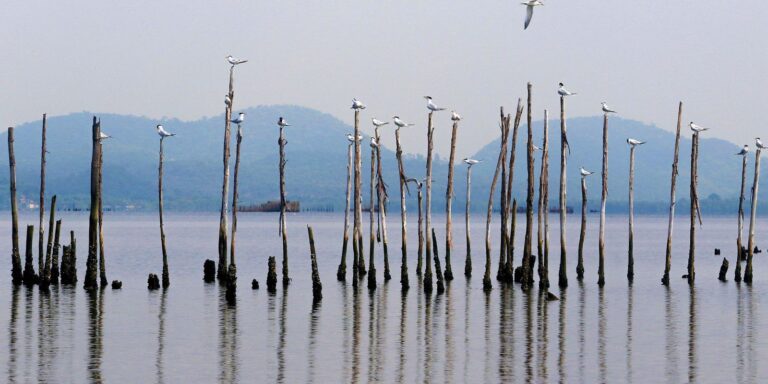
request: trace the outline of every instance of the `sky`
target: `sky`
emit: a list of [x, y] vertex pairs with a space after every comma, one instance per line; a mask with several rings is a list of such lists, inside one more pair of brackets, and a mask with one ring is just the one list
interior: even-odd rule
[[[426, 112], [424, 95], [432, 95], [436, 104], [463, 114], [457, 146], [458, 156], [471, 154], [498, 136], [499, 106], [513, 114], [518, 98], [525, 98], [526, 82], [532, 82], [534, 119], [541, 119], [547, 108], [555, 125], [559, 118], [558, 81], [579, 94], [567, 100], [568, 117], [599, 115], [600, 101], [605, 101], [622, 116], [674, 130], [678, 101], [684, 101], [684, 120], [713, 128], [707, 135], [743, 144], [762, 134], [768, 136], [761, 112], [768, 103], [768, 77], [764, 72], [768, 59], [768, 2], [749, 0], [739, 2], [702, 0], [652, 1], [620, 0], [552, 0], [537, 8], [529, 30], [522, 29], [526, 8], [517, 0], [438, 1], [434, 0], [216, 1], [185, 0], [73, 1], [7, 0], [0, 11], [0, 126], [11, 126], [39, 119], [43, 112], [53, 115], [84, 111], [194, 120], [223, 113], [228, 71], [224, 57], [229, 54], [251, 60], [236, 69], [234, 109], [266, 104], [296, 104], [324, 111], [352, 125], [351, 99], [356, 96], [369, 106], [362, 114], [362, 129], [371, 133], [370, 118], [390, 119], [394, 114], [416, 125], [402, 135], [405, 153], [426, 153]], [[450, 111], [435, 115], [435, 150], [446, 158], [450, 145]], [[384, 145], [394, 148], [394, 133], [384, 130]]]

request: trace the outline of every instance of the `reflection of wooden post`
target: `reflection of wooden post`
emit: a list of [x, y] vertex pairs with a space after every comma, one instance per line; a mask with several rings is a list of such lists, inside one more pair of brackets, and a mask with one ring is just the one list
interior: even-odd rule
[[[45, 201], [45, 179], [46, 157], [47, 150], [46, 145], [47, 115], [43, 113], [42, 126], [41, 153], [40, 187], [39, 213], [38, 240], [38, 272], [40, 275], [41, 281], [45, 281], [44, 275], [44, 238], [45, 228], [44, 223]], [[49, 228], [49, 232], [53, 229]]]
[[471, 249], [470, 223], [471, 189], [471, 177], [472, 165], [468, 165], [467, 170], [466, 179], [467, 177], [466, 186], [465, 220], [466, 236], [466, 250], [465, 269], [464, 273], [467, 278], [471, 277], [472, 270]]
[[744, 282], [750, 284], [752, 283], [753, 277], [753, 269], [752, 264], [755, 245], [754, 243], [755, 225], [758, 197], [758, 193], [760, 170], [760, 160], [761, 150], [758, 146], [755, 153], [755, 170], [752, 191], [752, 197], [750, 219], [750, 224], [748, 238], [748, 254], [744, 277]]
[[401, 290], [406, 292], [409, 288], [409, 283], [407, 263], [407, 243], [406, 212], [406, 205], [405, 194], [407, 187], [402, 158], [402, 150], [400, 140], [399, 128], [396, 128], [395, 132], [396, 142], [396, 154], [398, 165], [399, 178], [400, 196], [401, 226], [401, 250], [402, 254], [401, 267]]
[[7, 131], [8, 139], [9, 160], [10, 178], [10, 190], [12, 217], [12, 283], [19, 286], [22, 282], [22, 270], [19, 246], [18, 213], [17, 199], [16, 194], [16, 175], [14, 145], [14, 127], [9, 127]]
[[84, 282], [84, 288], [91, 289], [98, 287], [97, 275], [98, 271], [98, 228], [99, 214], [98, 193], [99, 189], [98, 182], [98, 171], [100, 155], [100, 122], [94, 116], [92, 127], [92, 150], [91, 169], [90, 192], [89, 238], [88, 245], [88, 255], [86, 263], [86, 272]]
[[598, 284], [601, 288], [605, 284], [604, 273], [605, 245], [605, 226], [606, 204], [608, 189], [607, 180], [608, 182], [608, 113], [604, 113], [603, 136], [602, 179], [601, 205], [599, 233], [599, 255], [598, 278]]
[[453, 280], [453, 275], [451, 265], [451, 253], [453, 245], [452, 230], [452, 202], [454, 193], [453, 190], [453, 181], [454, 171], [455, 153], [458, 125], [458, 120], [454, 120], [452, 128], [451, 143], [451, 148], [449, 157], [448, 172], [448, 179], [446, 193], [446, 225], [445, 260], [445, 272], [444, 276], [445, 280], [449, 281]]
[[628, 222], [628, 264], [627, 277], [630, 282], [633, 282], [634, 272], [634, 258], [633, 254], [634, 236], [634, 192], [633, 194], [634, 186], [634, 169], [635, 145], [630, 144], [629, 180], [629, 194], [628, 199], [629, 203]]
[[512, 138], [509, 164], [508, 165], [509, 175], [506, 181], [507, 185], [506, 205], [507, 209], [506, 216], [506, 225], [504, 229], [504, 240], [506, 243], [506, 248], [507, 254], [505, 258], [504, 272], [502, 274], [504, 281], [512, 282], [514, 278], [513, 262], [515, 245], [514, 244], [514, 231], [515, 225], [508, 225], [510, 220], [514, 223], [516, 219], [516, 201], [513, 203], [514, 207], [510, 207], [510, 202], [513, 201], [512, 194], [514, 176], [518, 131], [523, 109], [522, 99], [518, 99], [518, 103], [512, 131]]
[[337, 281], [344, 281], [346, 278], [346, 255], [348, 246], [349, 218], [351, 187], [352, 161], [352, 145], [351, 142], [348, 146], [347, 161], [347, 170], [345, 208], [344, 219], [344, 230], [342, 250], [341, 260], [337, 272]]
[[690, 285], [695, 281], [695, 232], [698, 207], [698, 201], [697, 188], [698, 180], [697, 169], [698, 155], [699, 133], [694, 131], [692, 139], [690, 183], [690, 226], [689, 247], [688, 264], [687, 271], [688, 271], [687, 278]]
[[560, 263], [558, 281], [559, 287], [564, 288], [568, 286], [567, 272], [566, 229], [567, 199], [567, 162], [566, 151], [569, 151], [567, 137], [567, 131], [565, 115], [565, 106], [564, 102], [565, 96], [561, 96], [560, 101], [561, 113], [560, 117], [561, 123], [561, 137], [560, 160], [560, 182], [559, 193], [560, 249]]
[[587, 222], [586, 218], [587, 210], [587, 197], [586, 176], [581, 176], [581, 192], [582, 196], [581, 217], [581, 222], [579, 242], [578, 253], [578, 259], [576, 271], [577, 273], [577, 280], [582, 281], [584, 272], [583, 259], [583, 249], [586, 233], [586, 228]]
[[665, 267], [664, 274], [661, 281], [663, 285], [669, 285], [669, 275], [671, 267], [672, 247], [672, 238], [675, 207], [675, 193], [676, 179], [678, 172], [679, 147], [681, 126], [682, 122], [682, 101], [679, 104], [675, 143], [671, 179], [670, 203], [668, 225], [668, 233], [666, 247]]
[[531, 263], [533, 220], [534, 178], [533, 138], [532, 115], [531, 107], [532, 101], [532, 83], [527, 83], [527, 124], [528, 128], [527, 145], [527, 186], [526, 209], [526, 226], [522, 267], [522, 286], [524, 290], [533, 284], [531, 273]]
[[738, 222], [737, 248], [734, 279], [736, 282], [740, 282], [742, 278], [741, 273], [741, 260], [743, 256], [743, 251], [742, 253], [743, 245], [742, 239], [744, 216], [743, 204], [744, 200], [744, 193], [746, 181], [746, 175], [747, 157], [746, 153], [742, 157], [742, 164], [741, 183], [739, 203], [737, 222]]
[[485, 243], [486, 250], [485, 271], [483, 282], [483, 288], [486, 292], [492, 290], [492, 285], [490, 276], [491, 272], [491, 246], [490, 229], [493, 207], [493, 197], [501, 169], [504, 165], [504, 156], [507, 149], [507, 142], [509, 135], [510, 119], [512, 118], [508, 115], [504, 116], [502, 107], [501, 114], [501, 145], [496, 167], [489, 192], [489, 196], [486, 220]]
[[543, 234], [541, 231], [539, 242], [542, 248], [541, 251], [539, 265], [539, 287], [544, 290], [549, 287], [548, 270], [548, 247], [549, 243], [548, 238], [548, 184], [549, 180], [548, 167], [548, 158], [549, 154], [548, 141], [548, 111], [544, 110], [544, 126], [542, 152], [541, 170], [540, 174], [539, 209], [539, 228], [541, 229], [543, 223]]
[[427, 141], [428, 143], [426, 165], [426, 190], [425, 211], [426, 215], [424, 232], [426, 237], [425, 258], [426, 262], [424, 280], [424, 288], [425, 292], [432, 292], [432, 273], [430, 256], [432, 253], [432, 241], [430, 236], [431, 226], [431, 197], [432, 175], [432, 165], [433, 135], [434, 129], [432, 126], [432, 118], [433, 112], [430, 111], [428, 115], [427, 134]]
[[223, 172], [222, 193], [220, 213], [220, 221], [218, 247], [219, 258], [219, 262], [217, 270], [217, 278], [222, 282], [226, 281], [227, 275], [227, 214], [229, 179], [229, 168], [231, 132], [230, 126], [232, 113], [232, 107], [234, 100], [233, 82], [234, 64], [230, 68], [228, 97], [229, 101], [226, 105], [225, 114], [225, 123], [223, 153]]

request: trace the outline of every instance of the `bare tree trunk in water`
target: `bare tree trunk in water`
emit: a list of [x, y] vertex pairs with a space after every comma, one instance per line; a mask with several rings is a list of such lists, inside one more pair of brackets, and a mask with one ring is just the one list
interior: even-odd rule
[[471, 201], [471, 177], [472, 165], [467, 166], [466, 183], [466, 192], [465, 215], [466, 241], [466, 247], [465, 270], [464, 274], [467, 278], [471, 277], [472, 270], [471, 249], [470, 213]]
[[[518, 102], [514, 121], [512, 137], [512, 147], [510, 152], [509, 171], [509, 176], [507, 180], [507, 223], [512, 222], [511, 226], [508, 225], [505, 229], [506, 233], [505, 237], [507, 244], [507, 252], [504, 276], [507, 282], [514, 282], [514, 270], [513, 265], [515, 245], [516, 214], [517, 208], [516, 200], [512, 200], [512, 190], [514, 178], [515, 165], [518, 131], [521, 120], [524, 107], [522, 103], [522, 99], [518, 99]], [[512, 207], [510, 207], [509, 201], [513, 201]]]
[[698, 177], [697, 173], [699, 132], [694, 132], [692, 139], [690, 182], [690, 199], [691, 203], [690, 210], [690, 225], [689, 246], [689, 250], [687, 272], [687, 278], [690, 285], [695, 281], [695, 227], [698, 209], [698, 195], [697, 193]]
[[158, 208], [160, 228], [160, 233], [162, 257], [163, 266], [162, 269], [162, 284], [163, 288], [167, 288], [170, 284], [168, 262], [164, 229], [163, 204], [163, 166], [164, 156], [163, 147], [164, 137], [161, 136], [160, 140], [159, 149], [158, 183]]
[[[227, 279], [227, 287], [225, 297], [230, 305], [236, 304], [237, 277], [236, 260], [236, 241], [237, 219], [239, 191], [238, 193], [239, 179], [238, 180], [239, 173], [241, 146], [243, 135], [241, 126], [239, 123], [236, 138], [236, 156], [234, 172], [232, 207], [232, 221], [230, 251], [230, 256]], [[166, 266], [164, 266], [164, 289], [165, 287], [165, 278]]]
[[346, 258], [349, 236], [348, 234], [349, 230], [349, 217], [350, 203], [351, 187], [352, 165], [352, 144], [348, 144], [347, 163], [346, 194], [345, 201], [344, 230], [341, 260], [337, 272], [337, 281], [345, 281], [346, 277]]
[[354, 132], [355, 144], [354, 169], [355, 199], [355, 209], [353, 239], [356, 243], [357, 247], [357, 256], [355, 256], [358, 272], [358, 277], [362, 278], [366, 273], [364, 251], [362, 239], [362, 185], [361, 168], [362, 164], [361, 151], [361, 141], [356, 139], [360, 136], [359, 123], [359, 110], [356, 109], [354, 113]]
[[106, 275], [105, 253], [103, 227], [103, 184], [102, 180], [103, 168], [103, 146], [101, 140], [99, 143], [99, 153], [98, 176], [98, 210], [99, 208], [98, 221], [99, 259], [100, 283], [100, 287], [105, 287], [109, 284]]
[[402, 254], [401, 267], [401, 290], [404, 292], [409, 289], [409, 283], [407, 263], [407, 229], [406, 225], [407, 221], [406, 212], [406, 205], [405, 194], [407, 187], [402, 158], [402, 150], [400, 140], [399, 128], [396, 128], [395, 132], [396, 142], [396, 154], [398, 165], [400, 196], [401, 226], [401, 250]]
[[[544, 230], [540, 242], [542, 246], [542, 250], [539, 263], [539, 285], [542, 290], [546, 290], [549, 286], [548, 269], [548, 193], [549, 174], [548, 171], [549, 146], [548, 139], [548, 111], [544, 110], [544, 125], [541, 168], [540, 179], [540, 192], [539, 220], [543, 221]], [[538, 226], [542, 228], [542, 222]]]
[[228, 230], [227, 216], [229, 177], [230, 172], [229, 167], [230, 151], [231, 131], [230, 127], [232, 112], [232, 107], [234, 100], [233, 82], [234, 64], [230, 68], [228, 95], [229, 102], [226, 104], [225, 115], [225, 123], [223, 153], [223, 172], [222, 193], [220, 213], [220, 220], [218, 245], [219, 261], [217, 271], [217, 277], [221, 282], [225, 282], [227, 277], [227, 228]]
[[432, 162], [433, 140], [433, 134], [434, 130], [432, 126], [432, 118], [433, 112], [428, 113], [427, 136], [427, 141], [428, 143], [426, 165], [426, 192], [425, 211], [426, 215], [424, 232], [426, 238], [425, 259], [426, 263], [424, 277], [424, 290], [428, 293], [432, 291], [432, 272], [430, 255], [432, 254], [432, 241], [430, 236], [431, 226], [431, 197], [432, 175]]
[[560, 182], [559, 193], [560, 249], [560, 262], [558, 283], [559, 287], [564, 288], [568, 286], [567, 269], [566, 225], [567, 205], [567, 160], [566, 151], [569, 151], [567, 136], [567, 132], [565, 112], [564, 96], [560, 96], [561, 113], [560, 117], [561, 123], [561, 140], [560, 163]]
[[598, 278], [598, 286], [603, 287], [605, 283], [604, 274], [605, 242], [605, 224], [606, 204], [608, 189], [607, 181], [608, 179], [608, 114], [604, 113], [603, 136], [603, 150], [602, 173], [601, 209], [600, 214], [599, 239], [599, 255]]
[[755, 245], [754, 244], [755, 223], [757, 208], [757, 204], [760, 170], [760, 161], [761, 149], [757, 147], [755, 155], [755, 170], [752, 191], [752, 196], [750, 220], [750, 224], [748, 238], [748, 253], [746, 266], [744, 276], [744, 282], [751, 285], [753, 278], [753, 271], [752, 264]]
[[93, 289], [98, 287], [98, 283], [97, 279], [98, 273], [98, 234], [99, 206], [98, 201], [99, 183], [98, 173], [100, 154], [100, 122], [94, 116], [92, 127], [92, 149], [91, 168], [90, 191], [89, 239], [88, 245], [88, 255], [86, 265], [86, 272], [84, 282], [84, 289]]
[[46, 157], [47, 150], [46, 143], [47, 119], [47, 115], [43, 113], [42, 126], [41, 153], [40, 187], [39, 211], [38, 242], [38, 273], [41, 275], [39, 280], [46, 281], [43, 275], [44, 271], [44, 238], [45, 228], [44, 223], [45, 201], [45, 179]]
[[634, 257], [633, 253], [634, 239], [634, 171], [635, 146], [630, 144], [629, 180], [629, 194], [628, 199], [629, 203], [628, 222], [628, 264], [627, 277], [630, 283], [633, 281], [634, 273]]
[[453, 245], [452, 228], [452, 202], [454, 194], [453, 187], [455, 153], [458, 125], [458, 120], [454, 120], [452, 128], [451, 143], [451, 148], [449, 157], [448, 172], [448, 179], [446, 193], [446, 225], [445, 258], [445, 271], [444, 276], [445, 280], [449, 281], [453, 280], [453, 275], [451, 265], [451, 254]]
[[286, 208], [287, 202], [286, 198], [285, 175], [285, 167], [286, 163], [285, 152], [285, 146], [287, 142], [284, 137], [284, 130], [283, 126], [280, 126], [279, 141], [279, 166], [280, 188], [280, 196], [281, 208], [279, 221], [279, 232], [282, 242], [282, 253], [283, 257], [282, 262], [282, 283], [285, 288], [290, 284], [288, 262], [288, 247], [286, 217]]
[[507, 149], [507, 141], [509, 136], [509, 132], [511, 116], [509, 115], [504, 116], [503, 107], [500, 112], [502, 117], [501, 124], [501, 145], [496, 167], [489, 192], [489, 196], [486, 220], [485, 243], [486, 249], [485, 272], [483, 280], [483, 289], [487, 292], [492, 289], [491, 276], [491, 246], [490, 229], [493, 207], [493, 197], [501, 169], [504, 165], [505, 153]]
[[682, 122], [682, 109], [683, 105], [681, 101], [679, 105], [676, 131], [674, 155], [672, 169], [671, 180], [670, 203], [668, 225], [668, 231], [666, 247], [665, 268], [663, 276], [661, 281], [663, 285], [669, 285], [669, 275], [671, 267], [672, 247], [672, 238], [675, 207], [675, 194], [676, 178], [678, 174], [678, 166], [679, 150], [680, 134]]
[[376, 148], [376, 159], [377, 169], [376, 173], [377, 193], [377, 199], [379, 208], [378, 212], [378, 216], [380, 224], [380, 233], [383, 245], [384, 265], [384, 276], [385, 282], [391, 280], [391, 274], [389, 264], [388, 251], [387, 214], [386, 206], [387, 208], [388, 195], [384, 181], [381, 157], [380, 140], [378, 127], [375, 132], [375, 138], [377, 143], [379, 143]]
[[583, 249], [586, 233], [586, 229], [587, 221], [586, 217], [587, 211], [587, 197], [586, 176], [582, 176], [581, 179], [582, 207], [581, 205], [581, 222], [579, 242], [578, 255], [578, 259], [576, 271], [577, 273], [577, 280], [582, 281], [584, 273], [583, 256]]
[[741, 272], [741, 260], [743, 256], [743, 244], [742, 239], [744, 216], [743, 204], [744, 200], [744, 195], [746, 180], [746, 176], [747, 156], [746, 153], [742, 156], [742, 162], [741, 183], [739, 203], [737, 222], [738, 222], [737, 249], [734, 280], [739, 283], [742, 279]]
[[533, 219], [534, 179], [533, 135], [531, 103], [532, 105], [532, 83], [527, 83], [527, 123], [528, 129], [527, 152], [527, 186], [526, 209], [526, 226], [522, 267], [522, 277], [521, 286], [525, 291], [532, 285], [533, 281], [531, 268]]
[[14, 144], [14, 127], [9, 127], [7, 131], [8, 138], [9, 162], [10, 175], [9, 179], [12, 217], [12, 252], [11, 256], [12, 260], [12, 283], [17, 286], [22, 283], [22, 267], [20, 255], [19, 244], [18, 211], [16, 192], [16, 180]]
[[374, 216], [375, 206], [374, 199], [375, 179], [376, 165], [375, 148], [370, 146], [371, 151], [370, 160], [369, 197], [369, 255], [368, 278], [368, 290], [375, 290], [377, 284], [375, 262], [374, 264], [375, 246], [376, 239], [375, 234]]

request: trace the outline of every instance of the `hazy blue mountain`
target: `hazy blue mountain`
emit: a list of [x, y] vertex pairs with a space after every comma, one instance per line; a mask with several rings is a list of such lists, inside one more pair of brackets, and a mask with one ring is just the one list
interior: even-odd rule
[[[115, 138], [105, 141], [104, 174], [105, 205], [119, 209], [154, 209], [156, 205], [158, 138], [154, 126], [160, 122], [178, 135], [166, 141], [165, 189], [166, 207], [172, 210], [217, 210], [219, 205], [222, 165], [223, 115], [192, 121], [169, 120], [157, 121], [145, 117], [99, 114], [103, 130]], [[301, 201], [303, 209], [342, 209], [344, 204], [347, 144], [345, 135], [353, 128], [330, 115], [297, 106], [263, 106], [247, 109], [242, 148], [240, 196], [241, 205], [278, 199], [277, 117], [283, 116], [293, 125], [287, 128], [287, 190], [289, 199]], [[636, 198], [638, 210], [659, 211], [667, 204], [674, 140], [674, 133], [634, 121], [611, 117], [609, 129], [609, 200], [611, 209], [621, 209], [627, 199], [628, 153], [627, 136], [649, 141], [636, 151]], [[60, 208], [88, 207], [91, 113], [83, 112], [48, 118], [48, 146], [47, 195], [58, 194]], [[711, 196], [701, 206], [725, 206], [728, 211], [736, 202], [740, 179], [740, 159], [733, 155], [739, 147], [723, 140], [706, 138], [704, 133], [700, 151], [700, 198]], [[577, 209], [580, 202], [579, 165], [594, 171], [596, 175], [588, 179], [590, 207], [599, 204], [601, 153], [602, 117], [569, 119], [568, 134], [571, 150], [568, 166], [569, 205]], [[39, 192], [40, 120], [17, 126], [15, 143], [19, 196], [37, 201]], [[473, 209], [487, 207], [488, 191], [499, 150], [498, 138], [473, 156], [484, 161], [473, 172]], [[560, 129], [558, 119], [550, 121], [550, 198], [555, 202], [558, 194]], [[680, 150], [680, 171], [677, 194], [681, 209], [685, 206], [689, 188], [690, 131], [684, 127]], [[523, 122], [519, 131], [514, 195], [522, 202], [525, 191], [525, 143], [527, 128]], [[395, 153], [386, 147], [382, 154], [391, 203], [388, 209], [398, 211], [398, 188]], [[440, 212], [444, 209], [447, 161], [436, 157], [434, 164], [433, 211]], [[6, 171], [0, 172], [0, 207], [8, 208], [7, 133], [3, 133], [0, 164]], [[465, 166], [457, 159], [455, 182], [456, 212], [463, 211], [465, 192]], [[424, 156], [406, 155], [406, 173], [412, 177], [424, 177]], [[370, 150], [367, 136], [362, 145], [364, 202], [367, 206]], [[541, 144], [543, 122], [534, 123], [534, 136], [537, 144]], [[408, 197], [411, 215], [416, 214], [414, 193]], [[382, 135], [394, 135], [388, 126], [382, 130]], [[537, 151], [536, 170], [538, 178], [540, 155]], [[234, 165], [234, 135], [230, 165]]]

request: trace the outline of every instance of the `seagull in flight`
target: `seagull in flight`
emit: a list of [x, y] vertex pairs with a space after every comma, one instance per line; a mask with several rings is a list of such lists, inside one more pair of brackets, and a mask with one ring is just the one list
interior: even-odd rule
[[431, 96], [424, 96], [424, 98], [428, 100], [427, 107], [431, 112], [442, 111], [446, 109], [444, 108], [440, 108], [438, 107], [434, 104]]
[[758, 136], [755, 140], [756, 144], [756, 147], [761, 150], [764, 149], [768, 148], [762, 142]]
[[236, 58], [230, 55], [229, 54], [226, 58], [229, 63], [233, 66], [240, 65], [238, 64], [246, 63], [248, 60]]
[[395, 125], [399, 128], [408, 127], [408, 126], [412, 126], [415, 124], [403, 122], [399, 117], [400, 116], [393, 116], [393, 120]]
[[521, 3], [521, 4], [526, 6], [526, 17], [524, 25], [524, 29], [527, 29], [531, 21], [533, 14], [533, 10], [535, 6], [541, 6], [545, 5], [540, 1], [538, 0], [528, 0], [526, 1]]
[[287, 123], [287, 122], [283, 117], [279, 117], [277, 124], [282, 128], [289, 126], [291, 125]]
[[245, 113], [244, 112], [240, 112], [237, 118], [231, 120], [231, 122], [239, 125], [243, 123], [245, 117]]
[[361, 101], [356, 99], [357, 98], [353, 98], [352, 103], [351, 109], [357, 110], [361, 110], [366, 108], [366, 107]]
[[696, 123], [690, 122], [689, 125], [691, 130], [697, 133], [709, 130], [709, 128], [707, 128], [694, 124]]
[[370, 140], [370, 144], [371, 148], [378, 148], [379, 145], [376, 140], [375, 137], [371, 137]]
[[477, 164], [481, 162], [481, 160], [478, 160], [470, 158], [464, 158], [463, 161], [465, 163], [470, 167]]
[[589, 171], [585, 169], [582, 167], [580, 167], [580, 173], [582, 177], [585, 177], [593, 174], [594, 172]]
[[743, 156], [748, 154], [747, 153], [749, 152], [749, 146], [745, 144], [741, 150], [739, 150], [741, 151], [735, 154]]
[[[354, 142], [354, 136], [352, 133], [348, 133], [346, 136], [349, 142], [352, 143]], [[358, 135], [357, 138], [358, 141], [362, 140], [362, 135]]]
[[164, 128], [163, 126], [158, 124], [157, 127], [156, 125], [158, 135], [162, 138], [170, 137], [176, 135], [173, 133], [167, 132]]
[[607, 114], [608, 113], [616, 113], [616, 111], [611, 109], [612, 108], [608, 107], [606, 103], [604, 102], [601, 103], [602, 107], [602, 111]]
[[415, 183], [417, 185], [417, 189], [421, 190], [423, 183], [418, 180], [414, 178], [408, 178], [404, 181], [406, 181], [406, 183], [411, 182]]
[[577, 93], [569, 91], [565, 88], [563, 83], [561, 82], [560, 81], [559, 86], [558, 91], [557, 91], [559, 95], [564, 97], [567, 96], [576, 95]]
[[634, 147], [635, 146], [644, 144], [646, 142], [631, 138], [629, 138], [625, 141], [629, 144]]
[[451, 120], [454, 121], [458, 121], [462, 120], [462, 116], [456, 112], [455, 111], [451, 111]]
[[374, 117], [373, 119], [372, 117], [372, 123], [376, 128], [389, 124], [389, 122], [380, 121]]
[[541, 150], [541, 148], [534, 144], [532, 144], [533, 149], [534, 151]]
[[101, 140], [103, 140], [108, 139], [113, 137], [109, 135], [108, 135], [103, 132], [100, 132], [100, 136], [99, 139]]

